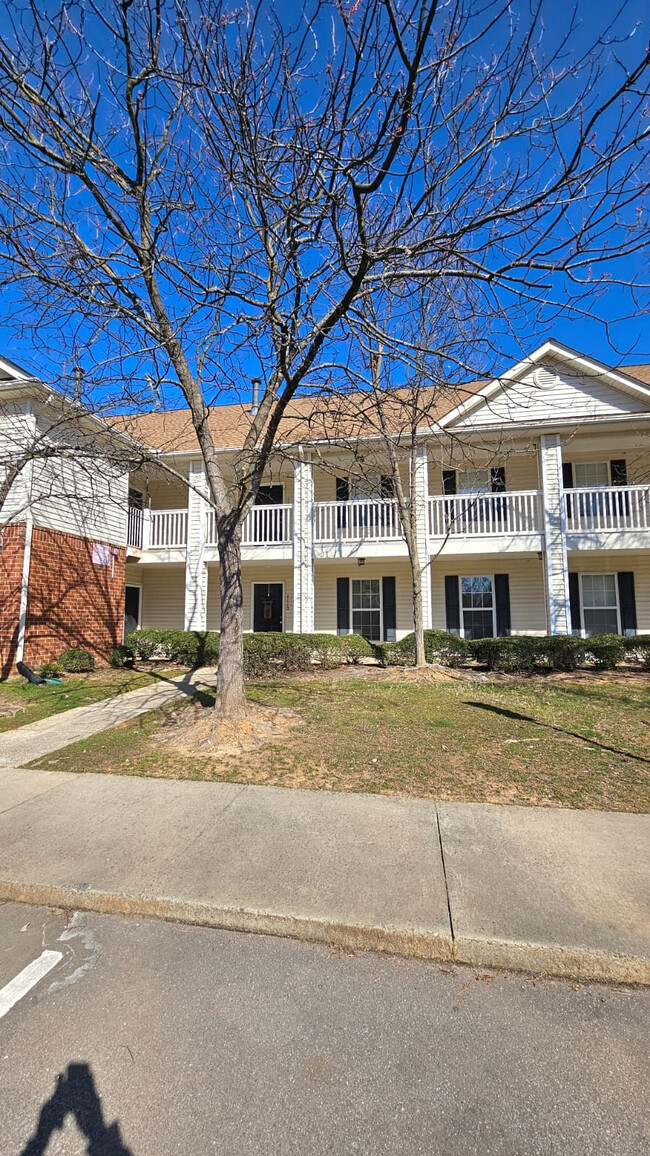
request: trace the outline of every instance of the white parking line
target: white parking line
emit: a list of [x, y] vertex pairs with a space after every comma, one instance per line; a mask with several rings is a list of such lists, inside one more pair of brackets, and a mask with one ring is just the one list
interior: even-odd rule
[[45, 976], [50, 972], [63, 957], [63, 953], [45, 949], [40, 956], [29, 964], [12, 980], [0, 990], [0, 1019]]

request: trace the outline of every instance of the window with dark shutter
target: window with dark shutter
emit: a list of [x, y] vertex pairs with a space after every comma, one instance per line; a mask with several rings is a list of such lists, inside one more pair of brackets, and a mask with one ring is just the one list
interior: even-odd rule
[[509, 574], [494, 574], [494, 581], [495, 604], [496, 614], [496, 631], [498, 636], [508, 636], [511, 632], [511, 616], [509, 582]]
[[580, 633], [582, 628], [580, 597], [580, 590], [579, 577], [578, 573], [570, 572], [568, 576], [569, 586], [570, 609], [571, 629], [573, 633]]
[[349, 578], [337, 578], [337, 633], [341, 635], [349, 633], [350, 629], [350, 589]]
[[634, 635], [637, 631], [637, 620], [634, 572], [618, 572], [617, 578], [618, 586], [620, 619], [621, 623], [621, 631], [623, 635]]
[[446, 630], [451, 633], [460, 634], [460, 610], [459, 575], [445, 575]]
[[384, 641], [391, 642], [396, 641], [396, 581], [394, 577], [382, 577], [383, 623]]

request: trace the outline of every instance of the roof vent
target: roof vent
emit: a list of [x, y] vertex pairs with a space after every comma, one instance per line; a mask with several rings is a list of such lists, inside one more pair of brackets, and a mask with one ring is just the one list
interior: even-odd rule
[[534, 370], [533, 378], [535, 385], [541, 389], [552, 389], [559, 383], [559, 376], [557, 372], [547, 366], [542, 365]]

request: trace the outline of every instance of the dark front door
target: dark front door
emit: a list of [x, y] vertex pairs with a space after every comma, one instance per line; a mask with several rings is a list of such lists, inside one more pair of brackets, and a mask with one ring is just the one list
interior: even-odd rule
[[279, 583], [254, 583], [254, 605], [253, 626], [254, 632], [266, 631], [281, 632], [283, 628], [283, 585]]
[[137, 628], [139, 624], [140, 614], [140, 587], [127, 585], [125, 589], [124, 633], [124, 637]]

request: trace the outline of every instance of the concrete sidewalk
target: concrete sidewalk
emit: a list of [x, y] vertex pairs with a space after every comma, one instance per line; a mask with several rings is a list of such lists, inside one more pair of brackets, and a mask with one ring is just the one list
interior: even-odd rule
[[178, 678], [167, 678], [134, 690], [64, 712], [9, 731], [0, 736], [0, 767], [20, 767], [57, 750], [167, 704], [183, 694], [189, 694], [203, 687], [214, 688], [214, 672], [209, 668], [200, 668]]
[[384, 950], [415, 956], [517, 968], [589, 979], [650, 983], [650, 816], [466, 804], [253, 786], [11, 769], [0, 771], [0, 899], [170, 919], [204, 925], [293, 936], [353, 948]]

